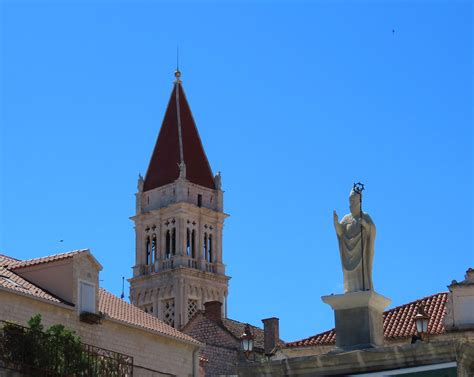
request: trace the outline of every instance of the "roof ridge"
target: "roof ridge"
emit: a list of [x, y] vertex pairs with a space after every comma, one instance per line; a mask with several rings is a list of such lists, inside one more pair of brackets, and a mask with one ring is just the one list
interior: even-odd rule
[[297, 343], [304, 342], [308, 340], [328, 334], [335, 331], [335, 328], [332, 328], [332, 329], [321, 332], [311, 336], [293, 341], [287, 342], [286, 344], [291, 347], [292, 346]]
[[13, 260], [20, 261], [20, 259], [15, 258], [2, 253], [0, 253], [0, 257], [2, 257]]
[[448, 294], [448, 293], [446, 290], [445, 292], [441, 292], [437, 293], [415, 300], [413, 300], [407, 303], [399, 305], [393, 308], [387, 310], [383, 312], [384, 316], [385, 314], [391, 312], [400, 308], [403, 307], [414, 304], [418, 302], [423, 301], [430, 298], [437, 296]]
[[46, 263], [60, 259], [68, 258], [81, 253], [86, 252], [90, 252], [90, 250], [86, 248], [87, 249], [78, 249], [65, 252], [61, 253], [53, 254], [41, 257], [15, 261], [13, 264], [8, 266], [9, 269], [14, 269], [26, 266], [27, 265], [39, 264]]
[[[184, 159], [183, 140], [182, 136], [181, 117], [180, 103], [179, 101], [180, 97], [179, 94], [181, 82], [178, 78], [174, 84], [176, 87], [175, 93], [176, 109], [177, 124], [178, 130], [178, 140], [180, 159], [180, 164], [184, 163]], [[181, 90], [183, 89], [181, 86]]]
[[234, 322], [245, 326], [245, 325], [249, 325], [250, 326], [258, 329], [263, 330], [263, 328], [258, 326], [253, 325], [247, 322], [243, 322], [239, 321], [229, 318], [223, 318], [221, 319], [226, 320]]
[[190, 116], [195, 127], [197, 132], [197, 138], [199, 142], [200, 146], [204, 153], [207, 166], [212, 176], [213, 172], [213, 171], [206, 153], [204, 146], [202, 142], [201, 136], [197, 128], [197, 125], [191, 108], [187, 99], [186, 92], [185, 94], [184, 87], [181, 81], [180, 82], [181, 86], [180, 86], [184, 99], [185, 103], [189, 104], [188, 105], [189, 111]]

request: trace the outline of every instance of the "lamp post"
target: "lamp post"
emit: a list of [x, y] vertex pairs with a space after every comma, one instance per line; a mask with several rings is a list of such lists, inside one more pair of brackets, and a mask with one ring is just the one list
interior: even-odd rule
[[244, 353], [246, 358], [249, 359], [250, 354], [253, 352], [253, 346], [254, 338], [250, 328], [250, 324], [246, 324], [244, 331], [240, 338], [241, 343], [241, 347]]
[[429, 321], [430, 317], [425, 313], [424, 308], [422, 304], [419, 304], [417, 314], [415, 315], [414, 320], [416, 327], [417, 332], [421, 340], [424, 340], [428, 335], [428, 329]]

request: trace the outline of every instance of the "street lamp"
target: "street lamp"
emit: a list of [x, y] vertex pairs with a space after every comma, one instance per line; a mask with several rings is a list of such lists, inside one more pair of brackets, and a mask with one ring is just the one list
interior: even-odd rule
[[422, 340], [424, 340], [425, 336], [427, 336], [428, 332], [428, 326], [430, 317], [425, 313], [424, 308], [422, 304], [418, 305], [418, 309], [417, 313], [414, 318], [415, 323], [417, 332]]
[[250, 328], [249, 324], [246, 324], [244, 331], [240, 338], [241, 343], [241, 347], [247, 359], [248, 359], [253, 350], [253, 344], [254, 338]]

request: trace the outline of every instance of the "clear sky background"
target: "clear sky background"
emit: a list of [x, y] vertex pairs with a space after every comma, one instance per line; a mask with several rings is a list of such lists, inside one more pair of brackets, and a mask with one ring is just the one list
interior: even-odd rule
[[332, 220], [333, 208], [342, 216], [348, 212], [348, 195], [354, 180], [366, 183], [364, 206], [377, 225], [374, 277], [375, 290], [393, 300], [392, 307], [445, 290], [452, 279], [461, 280], [467, 267], [474, 267], [473, 222], [473, 19], [472, 3], [467, 1], [367, 2], [209, 2], [109, 1], [5, 1], [1, 2], [1, 252], [17, 258], [32, 258], [79, 248], [90, 248], [103, 266], [102, 286], [120, 296], [122, 276], [131, 277], [135, 250], [132, 217], [138, 172], [145, 174], [172, 87], [178, 44], [183, 84], [213, 171], [222, 171], [226, 213], [230, 214], [224, 233], [224, 259], [230, 276], [229, 317], [260, 326], [262, 317], [279, 316], [283, 340], [296, 340], [333, 327], [332, 309], [321, 302], [320, 295], [342, 292], [342, 272]]

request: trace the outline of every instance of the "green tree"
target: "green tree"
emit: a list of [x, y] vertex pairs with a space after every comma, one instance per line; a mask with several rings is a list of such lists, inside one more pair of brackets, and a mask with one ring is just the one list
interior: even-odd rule
[[5, 360], [20, 366], [21, 368], [32, 372], [40, 370], [52, 372], [56, 374], [78, 376], [85, 375], [89, 367], [86, 355], [79, 337], [72, 331], [59, 324], [51, 326], [48, 330], [44, 331], [41, 315], [37, 314], [28, 321], [28, 329], [12, 323], [5, 324], [1, 333], [0, 338], [2, 346], [2, 355]]

